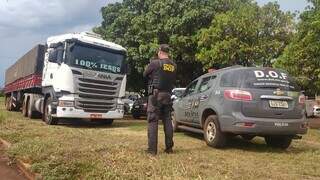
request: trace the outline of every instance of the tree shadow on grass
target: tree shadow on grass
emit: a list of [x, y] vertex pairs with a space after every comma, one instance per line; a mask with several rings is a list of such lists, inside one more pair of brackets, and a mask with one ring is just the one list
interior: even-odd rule
[[[267, 146], [262, 137], [255, 137], [254, 139], [250, 141], [242, 139], [240, 136], [236, 136], [232, 138], [229, 138], [226, 145], [222, 150], [228, 150], [237, 149], [247, 151], [262, 153], [269, 152], [282, 154], [281, 153], [287, 154], [285, 153], [292, 153], [296, 154], [303, 153], [310, 151], [315, 151], [319, 149], [317, 147], [307, 146], [299, 146], [299, 147], [291, 145], [288, 149], [285, 150], [274, 148]], [[183, 132], [183, 134], [192, 138], [195, 138], [202, 141], [205, 143], [203, 135], [199, 133]], [[208, 148], [210, 148], [209, 145]]]

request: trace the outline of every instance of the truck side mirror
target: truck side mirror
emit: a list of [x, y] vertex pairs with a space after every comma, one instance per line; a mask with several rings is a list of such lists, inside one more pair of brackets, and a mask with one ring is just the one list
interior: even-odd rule
[[60, 65], [63, 61], [63, 57], [64, 49], [62, 47], [58, 47], [54, 49], [50, 51], [49, 50], [49, 55], [48, 60], [49, 62], [58, 63]]

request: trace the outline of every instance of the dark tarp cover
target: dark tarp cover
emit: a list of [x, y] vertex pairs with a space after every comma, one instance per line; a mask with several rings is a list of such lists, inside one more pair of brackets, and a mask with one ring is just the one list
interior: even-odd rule
[[5, 85], [7, 85], [17, 80], [28, 76], [34, 74], [41, 75], [42, 73], [43, 68], [44, 64], [44, 60], [45, 46], [40, 44], [36, 46], [23, 56], [13, 65], [6, 70], [5, 77]]

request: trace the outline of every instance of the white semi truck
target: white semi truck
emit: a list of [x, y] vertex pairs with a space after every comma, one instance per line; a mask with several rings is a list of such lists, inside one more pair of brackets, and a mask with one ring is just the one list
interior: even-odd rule
[[114, 119], [119, 119], [123, 118], [123, 103], [121, 99], [125, 96], [126, 81], [127, 77], [126, 53], [126, 49], [121, 46], [114, 43], [103, 40], [100, 36], [93, 33], [83, 32], [49, 37], [45, 45], [38, 45], [31, 50], [17, 61], [16, 63], [6, 70], [5, 79], [5, 95], [6, 99], [5, 104], [7, 110], [21, 110], [24, 116], [33, 117], [40, 115], [47, 124], [52, 125], [57, 124], [60, 118], [100, 119], [110, 125]]

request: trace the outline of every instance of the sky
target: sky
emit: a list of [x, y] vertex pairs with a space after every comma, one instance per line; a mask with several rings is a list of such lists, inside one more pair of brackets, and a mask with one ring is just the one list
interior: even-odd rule
[[[39, 0], [0, 0], [0, 83], [0, 87], [4, 87], [4, 79], [5, 69], [14, 64], [16, 60], [37, 44], [43, 44], [49, 36], [61, 34], [65, 33], [86, 31], [90, 30], [94, 27], [100, 25], [102, 19], [100, 9], [109, 3], [115, 2], [117, 0], [53, 0], [49, 1]], [[282, 10], [295, 12], [296, 11], [303, 11], [307, 4], [306, 0], [277, 0]], [[259, 5], [263, 5], [273, 0], [257, 0]]]

